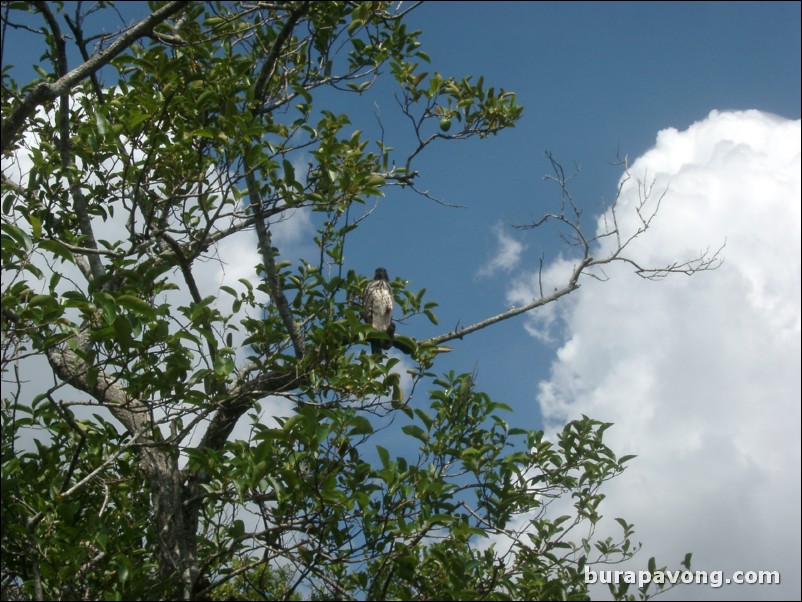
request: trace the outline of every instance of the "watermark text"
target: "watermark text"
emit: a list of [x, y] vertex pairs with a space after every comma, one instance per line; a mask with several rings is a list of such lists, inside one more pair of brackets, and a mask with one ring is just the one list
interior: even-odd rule
[[610, 584], [617, 585], [623, 583], [637, 585], [639, 588], [651, 583], [659, 585], [694, 584], [706, 584], [716, 589], [723, 585], [736, 584], [780, 584], [780, 571], [761, 570], [757, 571], [734, 571], [730, 577], [724, 577], [724, 571], [679, 570], [673, 571], [668, 570], [651, 572], [647, 571], [615, 570], [605, 570], [595, 571], [586, 566], [584, 570], [584, 580], [586, 584]]

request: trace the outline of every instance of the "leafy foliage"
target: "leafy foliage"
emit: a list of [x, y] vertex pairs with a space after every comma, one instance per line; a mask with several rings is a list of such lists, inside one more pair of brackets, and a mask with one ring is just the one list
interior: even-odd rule
[[[586, 418], [570, 423], [555, 442], [541, 432], [509, 428], [501, 414], [510, 409], [477, 390], [471, 375], [433, 376], [439, 344], [400, 336], [395, 341], [414, 364], [405, 392], [397, 359], [369, 355], [366, 344], [376, 333], [361, 320], [357, 300], [366, 280], [344, 267], [344, 243], [388, 186], [415, 188], [420, 153], [433, 142], [488, 136], [513, 125], [522, 113], [512, 93], [485, 86], [483, 79], [448, 77], [419, 70], [429, 59], [405, 24], [403, 10], [387, 2], [154, 2], [139, 22], [109, 34], [96, 34], [89, 23], [113, 23], [115, 6], [30, 2], [4, 6], [3, 26], [29, 29], [44, 49], [37, 77], [21, 87], [3, 65], [2, 288], [3, 365], [2, 446], [2, 597], [12, 599], [191, 599], [226, 596], [237, 599], [360, 598], [441, 599], [584, 598], [588, 593], [580, 571], [589, 563], [622, 561], [633, 554], [632, 527], [621, 519], [622, 540], [593, 541], [604, 484], [625, 466], [601, 440], [607, 425]], [[368, 139], [334, 108], [340, 95], [367, 95], [385, 73], [411, 126], [413, 144], [399, 151]], [[222, 249], [234, 243], [258, 250], [257, 277], [206, 291], [202, 278]], [[313, 217], [318, 263], [281, 261], [275, 226], [299, 210]], [[391, 286], [406, 321], [423, 317], [436, 325], [435, 303], [397, 279]], [[270, 422], [261, 410], [278, 399], [288, 400], [295, 410]], [[20, 370], [31, 361], [53, 377], [27, 384]], [[548, 510], [555, 500], [571, 500], [571, 514], [554, 517]], [[432, 382], [428, 405], [412, 395], [419, 381]], [[68, 36], [83, 62], [69, 71]]]

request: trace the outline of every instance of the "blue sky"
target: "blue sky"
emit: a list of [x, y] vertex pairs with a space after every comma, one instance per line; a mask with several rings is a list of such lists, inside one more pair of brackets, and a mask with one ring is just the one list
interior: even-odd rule
[[[641, 569], [649, 555], [675, 565], [688, 550], [694, 552], [694, 567], [709, 570], [783, 570], [781, 586], [683, 590], [668, 594], [673, 599], [800, 599], [800, 526], [800, 234], [799, 149], [801, 24], [799, 3], [627, 3], [427, 2], [409, 16], [410, 27], [423, 30], [421, 42], [433, 61], [420, 69], [459, 77], [485, 75], [486, 85], [514, 91], [525, 110], [517, 127], [489, 139], [435, 145], [419, 159], [420, 187], [464, 209], [447, 208], [406, 191], [391, 190], [346, 245], [346, 267], [370, 276], [378, 264], [439, 303], [440, 328], [418, 321], [398, 326], [401, 333], [422, 338], [493, 315], [529, 299], [541, 255], [547, 268], [559, 273], [562, 247], [548, 232], [512, 230], [511, 225], [531, 222], [559, 205], [560, 192], [541, 177], [550, 169], [543, 153], [548, 150], [567, 168], [582, 165], [572, 189], [592, 233], [602, 202], [613, 198], [622, 170], [612, 165], [618, 153], [629, 156], [635, 175], [671, 189], [657, 227], [645, 236], [638, 256], [660, 263], [727, 241], [724, 267], [715, 273], [654, 283], [641, 281], [628, 270], [611, 270], [611, 282], [583, 281], [583, 288], [537, 316], [515, 318], [452, 343], [454, 350], [439, 361], [436, 371], [478, 372], [479, 387], [516, 410], [509, 418], [515, 427], [553, 429], [582, 413], [615, 423], [609, 444], [620, 454], [639, 454], [631, 469], [610, 487], [604, 514], [633, 521], [646, 549], [635, 566]], [[382, 88], [364, 98], [350, 97], [337, 108], [353, 115], [354, 127], [375, 132], [377, 110], [390, 133], [401, 133], [393, 98]], [[290, 259], [309, 254], [310, 222], [300, 215], [284, 234], [283, 254]], [[227, 250], [232, 282], [251, 266], [252, 240]], [[22, 65], [39, 57], [19, 53], [30, 45], [7, 43], [4, 61]], [[622, 211], [635, 203], [631, 189], [622, 196]]]
[[[756, 109], [798, 119], [800, 107], [799, 4], [659, 3], [478, 3], [428, 2], [411, 14], [410, 23], [423, 32], [421, 39], [433, 62], [420, 68], [458, 77], [484, 75], [488, 84], [514, 91], [525, 110], [517, 127], [490, 139], [437, 145], [426, 151], [419, 166], [423, 189], [467, 209], [447, 209], [408, 193], [388, 195], [367, 228], [350, 240], [346, 258], [366, 274], [372, 273], [377, 239], [391, 256], [383, 260], [391, 276], [407, 278], [413, 287], [424, 287], [441, 305], [438, 312], [442, 325], [466, 324], [506, 308], [502, 276], [478, 278], [477, 271], [494, 253], [496, 242], [491, 227], [499, 222], [528, 248], [523, 263], [532, 264], [543, 254], [547, 260], [562, 249], [540, 232], [514, 232], [507, 226], [529, 222], [557, 206], [560, 191], [541, 178], [550, 169], [543, 152], [550, 151], [569, 170], [576, 162], [582, 166], [573, 191], [588, 215], [597, 215], [600, 203], [613, 197], [621, 169], [612, 166], [618, 152], [633, 159], [653, 145], [658, 131], [668, 126], [683, 129], [715, 109]], [[455, 345], [455, 351], [444, 363], [463, 372], [478, 364], [481, 385], [494, 395], [536, 414], [531, 391], [547, 373], [554, 348], [532, 340], [515, 320], [477, 334]], [[381, 107], [383, 116], [395, 109], [389, 100]]]

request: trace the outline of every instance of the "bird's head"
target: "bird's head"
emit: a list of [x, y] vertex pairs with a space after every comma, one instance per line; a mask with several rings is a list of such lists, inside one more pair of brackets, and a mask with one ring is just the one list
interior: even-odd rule
[[386, 269], [382, 267], [378, 267], [375, 271], [374, 280], [380, 280], [389, 281], [389, 278]]

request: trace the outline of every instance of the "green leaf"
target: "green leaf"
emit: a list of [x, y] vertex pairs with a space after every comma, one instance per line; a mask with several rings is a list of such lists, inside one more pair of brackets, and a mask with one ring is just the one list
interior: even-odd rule
[[99, 133], [103, 138], [108, 132], [109, 128], [109, 124], [105, 116], [101, 113], [96, 111], [95, 116], [96, 126]]
[[417, 425], [407, 425], [402, 427], [402, 431], [406, 434], [415, 438], [423, 442], [424, 443], [428, 443], [429, 437], [427, 433]]
[[296, 181], [294, 168], [289, 160], [285, 159], [283, 161], [284, 175], [284, 179], [286, 183], [293, 183]]
[[[32, 241], [29, 235], [19, 228], [9, 223], [3, 222], [0, 226], [2, 228], [2, 232], [12, 238], [17, 244], [20, 247], [27, 253], [31, 251], [33, 247]], [[4, 246], [5, 248], [5, 241]]]
[[378, 187], [385, 186], [386, 182], [385, 178], [377, 174], [372, 174], [366, 179], [365, 184], [370, 187]]
[[214, 371], [216, 375], [221, 377], [229, 374], [233, 372], [235, 368], [234, 360], [230, 357], [226, 356], [219, 356], [215, 359], [214, 366]]
[[51, 295], [38, 294], [31, 297], [28, 301], [28, 306], [30, 307], [51, 306], [55, 306], [57, 302]]
[[135, 313], [143, 315], [150, 319], [155, 319], [156, 313], [151, 304], [137, 297], [130, 295], [121, 295], [115, 299], [117, 305], [125, 308]]
[[379, 457], [383, 468], [387, 468], [390, 464], [390, 458], [389, 453], [387, 449], [381, 446], [376, 446]]
[[364, 21], [360, 19], [354, 18], [350, 24], [348, 25], [347, 30], [349, 35], [353, 35], [355, 31], [364, 25]]
[[118, 570], [118, 578], [121, 584], [128, 580], [130, 573], [130, 565], [126, 559], [122, 558], [118, 560], [117, 572]]
[[424, 410], [420, 409], [415, 409], [414, 412], [421, 420], [426, 426], [427, 430], [431, 430], [434, 421]]
[[28, 219], [31, 225], [34, 239], [38, 239], [41, 238], [42, 228], [42, 224], [40, 219], [34, 215], [29, 215]]
[[351, 424], [354, 425], [348, 435], [365, 435], [372, 434], [374, 431], [373, 427], [370, 421], [366, 418], [362, 416], [356, 416], [351, 419]]
[[425, 308], [424, 313], [432, 324], [436, 325], [440, 324], [435, 314], [430, 310]]
[[[122, 348], [128, 348], [133, 344], [132, 329], [132, 325], [130, 321], [123, 316], [118, 316], [114, 318], [112, 324], [115, 341]], [[95, 335], [104, 338], [109, 338], [108, 331], [107, 329], [103, 329]]]
[[38, 244], [40, 249], [47, 250], [63, 260], [72, 263], [76, 263], [72, 252], [61, 243], [55, 240], [49, 239], [44, 240], [40, 240]]
[[242, 536], [245, 532], [245, 526], [243, 521], [239, 519], [235, 519], [232, 523], [228, 530], [229, 534], [232, 538], [236, 539]]

